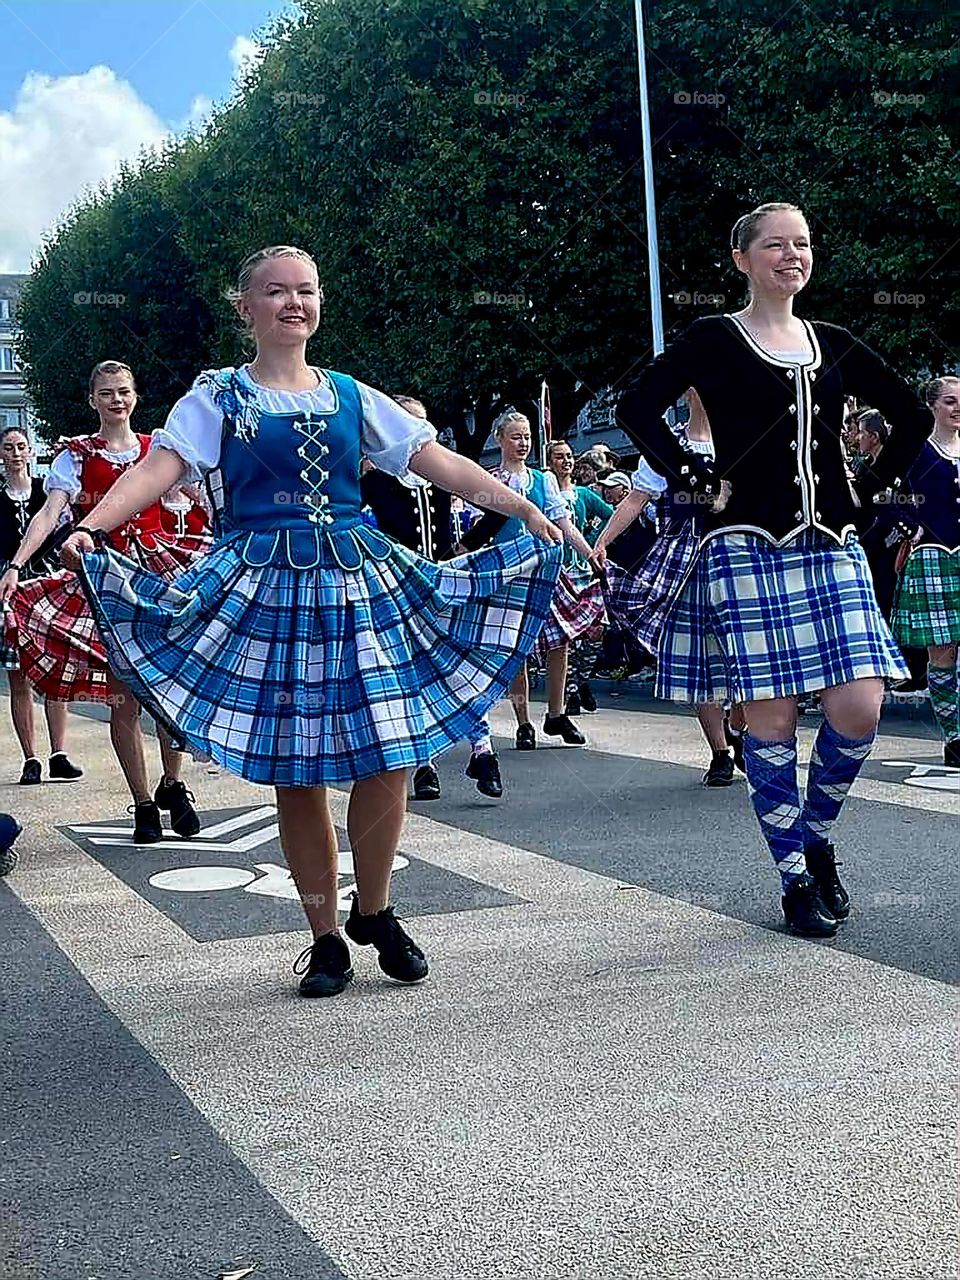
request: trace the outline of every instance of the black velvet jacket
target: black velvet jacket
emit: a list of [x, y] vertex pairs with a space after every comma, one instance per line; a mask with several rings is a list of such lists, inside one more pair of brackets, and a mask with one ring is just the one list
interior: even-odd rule
[[[364, 502], [372, 510], [381, 531], [425, 558], [434, 561], [448, 558], [452, 552], [453, 536], [451, 509], [451, 494], [431, 484], [411, 486], [388, 474], [373, 469], [361, 477], [361, 494]], [[487, 512], [481, 521], [477, 521], [459, 540], [466, 550], [477, 549], [502, 526], [506, 517]]]
[[695, 491], [690, 500], [698, 504], [699, 526], [707, 538], [721, 531], [749, 531], [782, 545], [805, 529], [816, 528], [841, 541], [856, 525], [856, 509], [847, 479], [840, 440], [846, 395], [852, 395], [880, 410], [893, 429], [876, 467], [879, 482], [884, 486], [899, 483], [918, 454], [930, 430], [930, 411], [878, 355], [840, 326], [803, 321], [815, 357], [805, 366], [782, 360], [765, 352], [738, 321], [726, 315], [696, 320], [643, 369], [617, 405], [617, 422], [673, 487], [683, 488], [690, 457], [661, 416], [691, 385], [698, 391], [710, 422], [716, 454], [714, 475], [731, 483], [730, 499], [722, 513], [714, 515]]

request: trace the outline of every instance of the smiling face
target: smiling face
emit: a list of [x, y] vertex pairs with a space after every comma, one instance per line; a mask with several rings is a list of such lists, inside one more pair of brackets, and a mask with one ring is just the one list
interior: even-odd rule
[[812, 251], [808, 226], [802, 214], [795, 210], [766, 213], [759, 221], [756, 228], [757, 234], [745, 250], [733, 249], [733, 257], [737, 268], [749, 278], [752, 292], [755, 297], [777, 300], [793, 297], [807, 284], [812, 270]]
[[0, 457], [5, 475], [11, 479], [22, 480], [27, 473], [31, 452], [29, 441], [23, 433], [14, 429], [6, 432], [0, 440]]
[[574, 455], [569, 445], [564, 442], [559, 442], [552, 445], [549, 450], [548, 461], [548, 466], [561, 482], [565, 482], [571, 477], [574, 466]]
[[960, 379], [944, 379], [943, 384], [935, 401], [931, 406], [936, 426], [944, 432], [960, 432]]
[[99, 416], [101, 428], [120, 428], [129, 425], [130, 418], [137, 403], [137, 396], [131, 376], [128, 372], [98, 373], [89, 402]]
[[251, 276], [249, 284], [235, 305], [238, 313], [250, 329], [259, 347], [286, 348], [302, 345], [318, 329], [322, 299], [316, 268], [302, 257], [288, 255], [265, 260], [257, 265]]
[[507, 421], [502, 428], [498, 437], [503, 465], [508, 467], [522, 465], [530, 453], [532, 442], [529, 420], [525, 417], [520, 416]]

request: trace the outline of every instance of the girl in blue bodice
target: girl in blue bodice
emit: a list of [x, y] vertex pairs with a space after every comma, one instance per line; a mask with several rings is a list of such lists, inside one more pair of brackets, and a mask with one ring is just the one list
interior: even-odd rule
[[[523, 665], [548, 612], [560, 566], [560, 533], [536, 505], [438, 444], [433, 427], [361, 382], [307, 364], [305, 345], [318, 326], [322, 299], [315, 263], [304, 251], [285, 245], [257, 252], [244, 262], [232, 301], [258, 347], [251, 364], [202, 374], [154, 437], [149, 455], [120, 480], [63, 547], [64, 562], [78, 566], [113, 667], [176, 740], [250, 780], [276, 786], [282, 844], [315, 939], [303, 954], [302, 995], [336, 995], [352, 978], [350, 953], [338, 929], [337, 841], [325, 797], [328, 784], [354, 782], [347, 820], [358, 892], [343, 930], [353, 942], [376, 947], [381, 969], [398, 981], [420, 981], [428, 962], [388, 907], [390, 873], [404, 818], [408, 772], [468, 736]], [[481, 507], [494, 507], [519, 521], [517, 538], [439, 566], [422, 559], [361, 520], [359, 473], [362, 453], [388, 474], [415, 473]], [[175, 484], [205, 477], [220, 510], [219, 537], [207, 557], [169, 584], [94, 541]]]

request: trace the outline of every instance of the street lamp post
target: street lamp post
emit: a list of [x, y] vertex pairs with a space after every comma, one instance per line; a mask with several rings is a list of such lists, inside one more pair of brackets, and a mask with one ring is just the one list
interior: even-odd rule
[[660, 289], [659, 258], [650, 116], [646, 67], [646, 51], [642, 0], [634, 0], [636, 20], [644, 176], [645, 206], [648, 248], [648, 266], [654, 353], [658, 354], [664, 350], [663, 322]]

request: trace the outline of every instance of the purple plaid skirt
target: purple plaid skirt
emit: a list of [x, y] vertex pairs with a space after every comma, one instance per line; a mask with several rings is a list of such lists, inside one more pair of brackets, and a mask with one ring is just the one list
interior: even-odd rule
[[576, 642], [581, 639], [599, 639], [608, 622], [600, 580], [592, 579], [586, 586], [581, 586], [562, 570], [554, 595], [550, 611], [539, 637], [537, 651], [541, 655], [551, 650]]
[[659, 536], [637, 573], [630, 573], [612, 562], [607, 562], [603, 587], [604, 599], [612, 622], [655, 655], [667, 612], [696, 557], [699, 540], [687, 523], [679, 532]]

